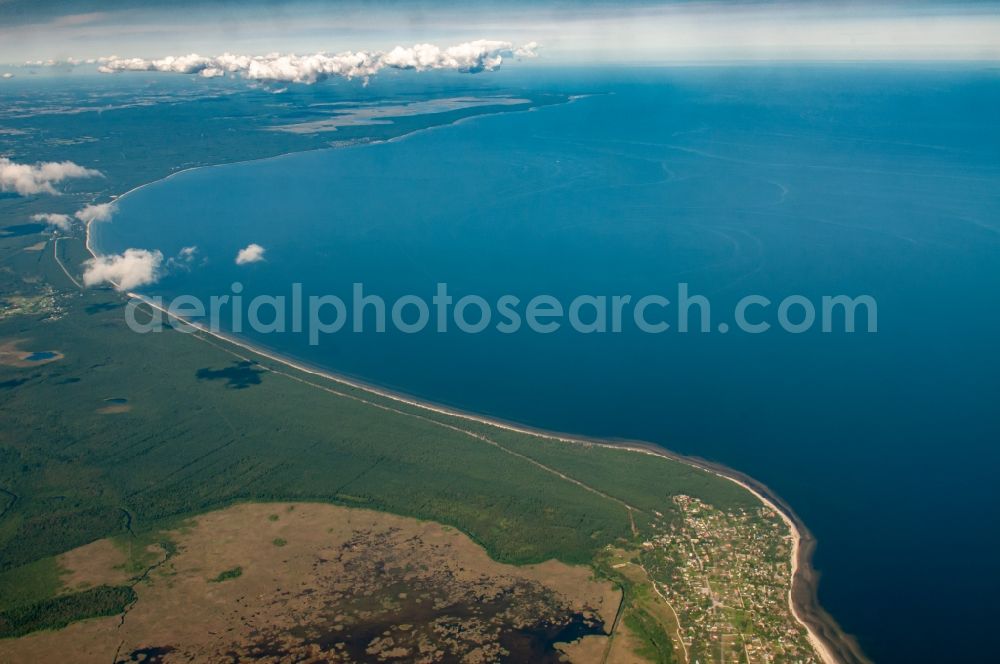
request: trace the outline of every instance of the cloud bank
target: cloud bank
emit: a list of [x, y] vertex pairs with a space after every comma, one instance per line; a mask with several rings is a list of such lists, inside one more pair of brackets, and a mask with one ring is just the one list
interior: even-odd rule
[[70, 161], [56, 162], [39, 162], [35, 164], [23, 164], [14, 162], [5, 157], [0, 157], [0, 191], [7, 192], [12, 191], [24, 196], [42, 193], [53, 194], [58, 194], [53, 185], [68, 179], [94, 177], [103, 175], [98, 171], [81, 166]]
[[153, 71], [195, 74], [208, 78], [230, 75], [238, 75], [250, 80], [312, 84], [333, 77], [367, 79], [385, 68], [414, 71], [447, 70], [470, 73], [495, 70], [509, 57], [533, 57], [538, 45], [532, 42], [519, 47], [505, 41], [477, 40], [442, 49], [432, 44], [418, 44], [408, 48], [399, 46], [388, 52], [347, 51], [335, 54], [321, 52], [309, 55], [282, 54], [276, 53], [260, 56], [238, 55], [227, 53], [212, 58], [194, 54], [151, 60], [139, 58], [121, 58], [114, 56], [100, 59], [99, 71], [106, 73], [129, 71]]
[[72, 226], [72, 219], [68, 214], [48, 213], [41, 213], [32, 215], [31, 219], [38, 222], [42, 222], [66, 232], [70, 231]]
[[46, 67], [69, 68], [87, 64], [98, 64], [98, 58], [89, 58], [85, 59], [71, 57], [64, 59], [26, 60], [23, 64], [28, 67]]
[[93, 286], [110, 282], [116, 290], [125, 291], [155, 282], [159, 278], [163, 255], [160, 251], [129, 248], [123, 254], [101, 256], [89, 260], [84, 263], [85, 270], [83, 275], [84, 285]]
[[88, 205], [77, 211], [74, 215], [76, 218], [86, 224], [92, 222], [102, 222], [109, 221], [116, 210], [114, 203], [105, 203], [101, 204], [96, 204]]
[[262, 246], [252, 243], [239, 251], [235, 259], [236, 265], [241, 265], [263, 261], [265, 250]]

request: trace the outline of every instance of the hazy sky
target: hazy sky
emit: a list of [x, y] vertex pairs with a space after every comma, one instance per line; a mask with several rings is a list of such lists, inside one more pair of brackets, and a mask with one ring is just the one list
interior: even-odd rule
[[539, 62], [667, 62], [717, 60], [914, 59], [1000, 60], [1000, 3], [911, 1], [903, 3], [799, 2], [545, 2], [422, 2], [418, 0], [387, 2], [316, 2], [155, 0], [147, 3], [134, 0], [0, 0], [0, 62], [114, 56], [150, 58], [197, 52], [201, 54], [336, 51], [351, 49], [383, 50], [426, 41], [444, 46], [476, 39], [495, 39], [521, 43], [537, 41], [541, 46]]

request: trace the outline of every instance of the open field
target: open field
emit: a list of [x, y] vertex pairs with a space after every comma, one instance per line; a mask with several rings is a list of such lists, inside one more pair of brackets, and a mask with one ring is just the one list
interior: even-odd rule
[[[229, 658], [323, 658], [334, 661], [491, 661], [507, 655], [522, 661], [558, 661], [557, 640], [591, 632], [596, 640], [613, 619], [621, 598], [610, 582], [592, 580], [590, 568], [551, 562], [520, 568], [492, 561], [481, 548], [453, 529], [388, 514], [312, 503], [238, 505], [195, 518], [178, 529], [158, 534], [174, 543], [170, 556], [153, 544], [147, 567], [133, 582], [137, 598], [125, 615], [89, 620], [60, 631], [38, 633], [5, 646], [4, 662], [52, 661], [72, 650], [77, 662], [131, 661], [155, 652], [161, 661], [213, 661]], [[118, 584], [129, 561], [128, 538], [97, 541], [60, 558], [74, 583]], [[573, 660], [600, 662], [600, 648], [596, 658]]]

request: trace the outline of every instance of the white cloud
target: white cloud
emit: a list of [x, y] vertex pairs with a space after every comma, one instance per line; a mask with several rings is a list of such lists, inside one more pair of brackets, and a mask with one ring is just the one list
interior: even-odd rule
[[213, 59], [193, 54], [182, 56], [169, 56], [165, 58], [153, 60], [146, 60], [139, 58], [120, 58], [113, 56], [101, 59], [102, 63], [98, 70], [106, 73], [116, 71], [159, 71], [191, 74], [200, 72], [213, 66]]
[[77, 211], [74, 215], [77, 219], [87, 224], [93, 222], [102, 222], [109, 221], [116, 211], [115, 203], [105, 203], [88, 205]]
[[198, 250], [198, 246], [188, 246], [182, 248], [175, 257], [171, 257], [167, 262], [168, 268], [190, 271], [197, 257]]
[[14, 74], [10, 72], [4, 72], [1, 77], [4, 79], [10, 79], [14, 78]]
[[240, 250], [237, 254], [235, 261], [236, 265], [242, 265], [262, 261], [264, 258], [265, 249], [261, 246], [252, 242], [250, 245]]
[[90, 259], [84, 263], [85, 270], [83, 276], [84, 284], [88, 286], [110, 283], [119, 291], [126, 291], [141, 286], [153, 283], [159, 278], [163, 256], [161, 252], [130, 248], [120, 255], [106, 255]]
[[205, 77], [215, 77], [227, 74], [239, 75], [251, 80], [290, 82], [311, 84], [331, 77], [356, 78], [367, 78], [386, 68], [422, 71], [433, 70], [451, 70], [471, 73], [494, 70], [500, 67], [505, 57], [534, 57], [537, 46], [534, 42], [519, 46], [503, 41], [477, 40], [442, 49], [432, 44], [418, 44], [411, 47], [397, 47], [388, 52], [347, 51], [335, 54], [322, 52], [306, 55], [273, 53], [260, 56], [239, 55], [228, 53], [215, 57], [205, 57], [194, 53], [182, 56], [169, 56], [161, 59], [121, 58], [114, 56], [102, 58], [99, 70], [103, 73], [126, 71], [153, 71], [195, 74]]
[[532, 58], [537, 57], [537, 51], [540, 47], [539, 42], [531, 41], [513, 49], [513, 54], [515, 57], [528, 58]]
[[382, 60], [385, 66], [401, 69], [413, 69], [419, 71], [446, 69], [464, 72], [477, 72], [497, 69], [502, 64], [503, 58], [517, 55], [521, 57], [533, 57], [538, 44], [532, 43], [516, 47], [509, 42], [482, 40], [478, 40], [443, 49], [430, 44], [418, 44], [409, 48], [397, 47], [383, 56]]
[[0, 157], [0, 191], [14, 191], [23, 196], [42, 193], [58, 194], [53, 185], [68, 179], [102, 176], [99, 171], [81, 166], [70, 161], [58, 162], [39, 162], [35, 164], [23, 164], [14, 162], [5, 157]]
[[68, 214], [48, 213], [41, 213], [32, 215], [31, 219], [35, 221], [42, 222], [59, 229], [63, 231], [67, 231], [71, 230], [72, 224], [72, 219]]

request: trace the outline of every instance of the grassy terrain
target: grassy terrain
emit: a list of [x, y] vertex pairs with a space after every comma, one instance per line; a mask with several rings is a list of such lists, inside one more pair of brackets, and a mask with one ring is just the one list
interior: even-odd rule
[[61, 576], [62, 572], [54, 556], [40, 559], [28, 564], [0, 572], [0, 611], [37, 602], [53, 596], [62, 588]]
[[642, 640], [642, 646], [637, 652], [649, 661], [658, 664], [670, 664], [676, 661], [673, 654], [673, 648], [670, 638], [657, 619], [642, 608], [635, 608], [627, 613], [624, 619], [627, 627]]
[[[643, 660], [660, 664], [672, 664], [688, 660], [677, 649], [678, 627], [673, 611], [655, 591], [645, 570], [636, 563], [633, 553], [622, 549], [612, 549], [601, 553], [595, 561], [595, 569], [600, 576], [614, 581], [623, 591], [623, 602], [621, 620], [626, 629], [624, 636], [620, 630], [612, 637], [610, 661], [618, 661], [623, 650], [639, 655]], [[631, 639], [633, 643], [619, 643], [623, 639]], [[667, 631], [675, 633], [674, 640]]]

